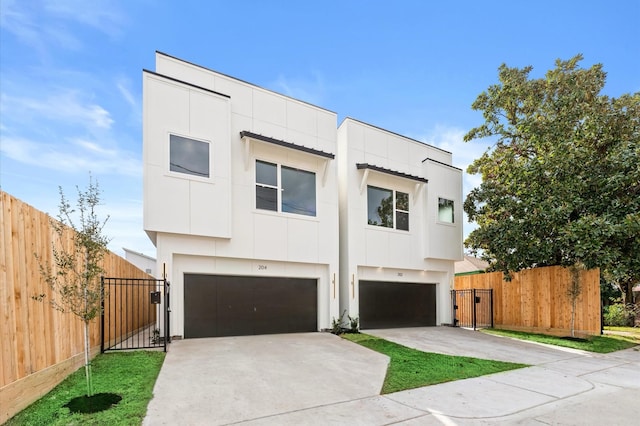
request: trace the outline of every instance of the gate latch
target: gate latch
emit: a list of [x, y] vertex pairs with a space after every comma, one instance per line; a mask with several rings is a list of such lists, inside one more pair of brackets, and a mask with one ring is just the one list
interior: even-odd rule
[[150, 303], [153, 304], [160, 304], [161, 302], [161, 292], [159, 291], [154, 291], [150, 292]]

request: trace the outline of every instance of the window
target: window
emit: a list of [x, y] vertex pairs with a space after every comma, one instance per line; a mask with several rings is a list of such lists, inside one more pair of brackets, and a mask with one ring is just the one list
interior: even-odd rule
[[454, 201], [442, 198], [438, 198], [438, 221], [448, 223], [454, 223]]
[[368, 224], [378, 226], [408, 231], [409, 229], [409, 194], [371, 186], [367, 186], [367, 192], [368, 214]]
[[175, 135], [170, 135], [170, 171], [208, 178], [210, 176], [209, 161], [209, 143], [188, 138]]
[[257, 160], [256, 165], [256, 208], [260, 209], [311, 216], [316, 216], [316, 188], [315, 173]]

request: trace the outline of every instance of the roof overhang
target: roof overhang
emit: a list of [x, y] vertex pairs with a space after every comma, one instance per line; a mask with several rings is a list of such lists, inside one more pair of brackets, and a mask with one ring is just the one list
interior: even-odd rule
[[363, 193], [364, 189], [367, 184], [369, 172], [373, 171], [393, 176], [398, 177], [416, 182], [415, 189], [415, 196], [416, 198], [419, 194], [423, 185], [428, 183], [428, 179], [423, 177], [409, 174], [373, 165], [366, 163], [357, 163], [356, 165], [357, 169], [364, 171], [360, 187], [360, 193]]
[[322, 178], [322, 186], [326, 183], [328, 165], [330, 160], [335, 159], [335, 154], [330, 153], [285, 141], [265, 136], [248, 131], [241, 131], [240, 134], [241, 140], [245, 142], [244, 150], [245, 170], [248, 170], [251, 163], [251, 141], [254, 141], [271, 144], [301, 152], [318, 157], [324, 162], [321, 172]]

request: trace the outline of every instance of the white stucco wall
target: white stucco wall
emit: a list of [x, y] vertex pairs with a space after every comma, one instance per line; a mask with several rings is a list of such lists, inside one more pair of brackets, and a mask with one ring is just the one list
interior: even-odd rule
[[[318, 328], [328, 328], [332, 317], [338, 316], [338, 296], [333, 297], [333, 289], [338, 287], [338, 190], [336, 161], [289, 148], [254, 140], [241, 140], [240, 131], [247, 131], [329, 153], [336, 154], [336, 114], [180, 60], [158, 53], [156, 57], [156, 73], [144, 73], [144, 141], [145, 229], [156, 242], [158, 265], [165, 264], [171, 284], [172, 304], [171, 335], [183, 335], [183, 273], [318, 278]], [[316, 217], [255, 209], [255, 163], [257, 159], [314, 172], [316, 176]], [[207, 179], [168, 172], [168, 136], [169, 132], [211, 142], [212, 177]]]
[[[450, 322], [450, 290], [454, 274], [454, 262], [462, 258], [461, 194], [462, 190], [461, 171], [432, 161], [427, 165], [422, 164], [424, 159], [431, 158], [446, 164], [451, 165], [451, 154], [437, 148], [352, 119], [346, 118], [338, 129], [339, 174], [340, 190], [340, 251], [341, 281], [341, 290], [340, 311], [346, 311], [352, 316], [359, 316], [358, 280], [366, 280], [437, 284], [437, 308], [436, 319], [438, 324]], [[398, 230], [367, 224], [367, 185], [408, 193], [410, 198], [409, 221], [409, 231]], [[437, 196], [446, 196], [455, 201], [456, 219], [453, 224], [441, 225], [436, 220]], [[376, 171], [356, 169], [356, 163], [364, 163], [415, 176], [429, 179], [429, 184], [410, 179]], [[367, 178], [363, 181], [366, 172]]]
[[125, 255], [125, 259], [137, 267], [141, 270], [148, 273], [154, 277], [159, 278], [157, 271], [157, 266], [156, 259], [138, 252], [125, 248], [123, 248]]

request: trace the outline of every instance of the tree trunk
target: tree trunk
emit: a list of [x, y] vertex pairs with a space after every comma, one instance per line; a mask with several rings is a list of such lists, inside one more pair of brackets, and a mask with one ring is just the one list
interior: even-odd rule
[[87, 390], [87, 396], [93, 396], [92, 381], [92, 377], [90, 361], [90, 350], [89, 321], [84, 320], [84, 341], [85, 363], [85, 371]]

